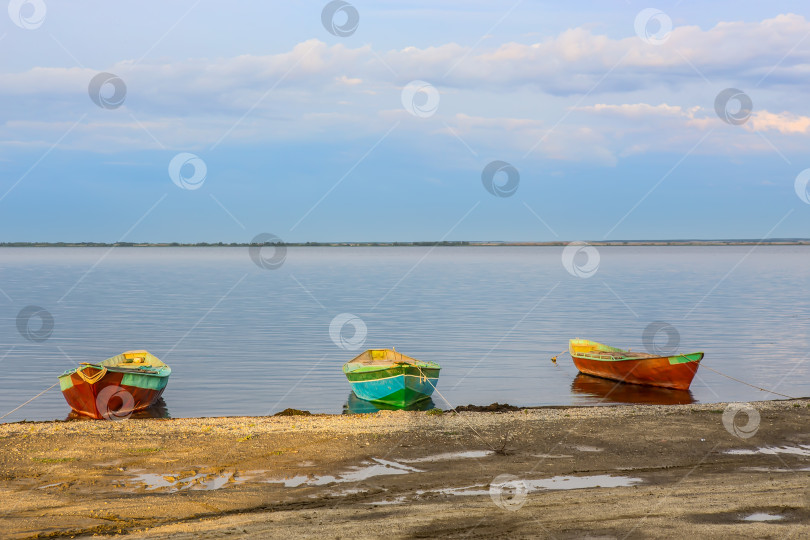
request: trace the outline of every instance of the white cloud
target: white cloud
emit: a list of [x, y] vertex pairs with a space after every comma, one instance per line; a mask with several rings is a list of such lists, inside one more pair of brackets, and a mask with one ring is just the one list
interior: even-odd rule
[[[85, 112], [89, 117], [63, 144], [104, 151], [126, 147], [153, 148], [158, 141], [168, 147], [198, 147], [214, 144], [226, 131], [231, 142], [315, 137], [338, 129], [343, 139], [388, 130], [391, 120], [401, 120], [406, 130], [463, 139], [482, 153], [495, 146], [524, 152], [536, 146], [538, 155], [562, 159], [596, 159], [615, 163], [616, 156], [653, 151], [681, 151], [708, 129], [727, 129], [710, 108], [716, 94], [731, 83], [750, 88], [756, 111], [742, 129], [730, 131], [724, 144], [706, 145], [711, 151], [726, 152], [743, 148], [772, 152], [759, 137], [746, 137], [752, 131], [774, 134], [774, 144], [791, 150], [810, 132], [810, 109], [801, 100], [810, 70], [810, 40], [801, 41], [810, 31], [810, 23], [801, 15], [787, 14], [757, 22], [724, 22], [705, 30], [695, 26], [677, 26], [665, 44], [653, 47], [633, 35], [618, 39], [595, 33], [594, 28], [578, 27], [528, 43], [509, 42], [490, 45], [488, 40], [473, 48], [455, 43], [381, 51], [366, 45], [352, 48], [340, 43], [331, 46], [317, 39], [306, 40], [279, 54], [189, 59], [158, 63], [119, 62], [104, 68], [127, 82], [125, 106], [113, 111], [99, 109], [88, 99], [87, 84], [98, 71], [80, 68], [36, 67], [24, 72], [0, 74], [0, 116], [7, 119], [0, 132], [4, 144], [50, 144]], [[436, 85], [443, 97], [437, 114], [429, 119], [414, 119], [398, 108], [400, 88], [414, 78]], [[783, 101], [795, 103], [795, 110], [769, 112], [790, 106]]]
[[337, 82], [347, 85], [351, 86], [355, 86], [363, 83], [363, 80], [359, 78], [351, 78], [344, 76], [346, 75], [342, 75], [336, 78]]
[[810, 117], [806, 116], [797, 115], [787, 112], [777, 113], [773, 113], [766, 111], [754, 112], [749, 121], [744, 125], [752, 131], [777, 131], [782, 134], [806, 134], [810, 133]]
[[[709, 77], [733, 72], [736, 78], [758, 79], [772, 71], [782, 77], [792, 70], [805, 75], [810, 68], [810, 41], [801, 42], [810, 31], [810, 23], [800, 15], [786, 14], [759, 22], [737, 22], [721, 23], [706, 31], [694, 26], [677, 26], [664, 46], [650, 46], [634, 36], [618, 39], [596, 34], [588, 28], [573, 28], [535, 43], [506, 42], [489, 49], [480, 45], [476, 49], [452, 43], [423, 48], [411, 47], [390, 51], [373, 51], [369, 44], [352, 49], [342, 44], [328, 45], [316, 38], [296, 44], [289, 52], [262, 56], [250, 55], [214, 59], [202, 58], [159, 64], [134, 63], [130, 60], [119, 62], [105, 69], [120, 76], [132, 87], [143, 83], [142, 92], [202, 95], [277, 84], [284, 86], [300, 84], [307, 88], [321, 87], [335, 82], [346, 85], [404, 82], [418, 78], [442, 86], [469, 88], [473, 84], [509, 89], [519, 85], [529, 85], [554, 93], [578, 92], [605, 75], [608, 69], [615, 71], [603, 81], [605, 88], [618, 85], [624, 89], [701, 79], [695, 69]], [[85, 91], [88, 78], [96, 73], [91, 69], [37, 67], [23, 73], [5, 73], [0, 80], [0, 93], [18, 94]], [[594, 92], [606, 91], [600, 86]]]
[[[494, 147], [508, 149], [508, 154], [521, 159], [530, 154], [554, 160], [594, 162], [611, 166], [616, 164], [617, 160], [615, 153], [606, 146], [607, 140], [603, 133], [586, 126], [570, 124], [552, 126], [536, 120], [519, 118], [470, 116], [465, 114], [458, 114], [448, 120], [444, 127], [437, 129], [436, 133], [458, 139], [464, 145], [477, 153], [489, 152]], [[497, 139], [497, 144], [493, 145], [493, 139]]]
[[[685, 151], [704, 135], [710, 135], [696, 152], [700, 154], [711, 153], [725, 155], [743, 152], [774, 152], [774, 148], [781, 152], [796, 152], [806, 146], [807, 140], [801, 136], [810, 134], [810, 117], [785, 112], [775, 113], [766, 110], [754, 111], [748, 120], [740, 126], [728, 125], [718, 118], [714, 110], [697, 106], [686, 108], [665, 104], [653, 105], [645, 103], [627, 104], [597, 104], [574, 109], [591, 117], [620, 118], [624, 120], [617, 130], [615, 124], [595, 124], [598, 129], [613, 130], [611, 147], [621, 156], [625, 156], [653, 151]], [[754, 132], [773, 134], [778, 138], [764, 140], [754, 136]]]
[[[713, 111], [697, 106], [688, 109], [663, 103], [658, 105], [653, 105], [645, 103], [635, 103], [633, 104], [597, 104], [588, 106], [576, 107], [575, 110], [597, 114], [608, 114], [630, 119], [649, 119], [653, 117], [662, 117], [679, 118], [684, 120], [684, 127], [695, 127], [701, 129], [705, 129], [720, 122]], [[777, 131], [783, 134], [810, 134], [810, 117], [787, 112], [775, 113], [765, 110], [753, 111], [749, 119], [743, 124], [748, 131]]]
[[682, 107], [668, 105], [664, 103], [657, 105], [653, 105], [645, 103], [636, 103], [634, 104], [597, 104], [589, 106], [576, 107], [575, 110], [598, 113], [609, 113], [624, 117], [633, 118], [646, 117], [651, 115], [672, 116], [689, 116], [699, 108], [691, 109], [688, 114]]

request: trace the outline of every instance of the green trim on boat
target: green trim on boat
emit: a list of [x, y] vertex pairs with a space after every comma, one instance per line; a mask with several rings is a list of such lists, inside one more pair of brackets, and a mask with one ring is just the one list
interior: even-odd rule
[[[384, 369], [377, 367], [373, 369], [357, 369], [352, 371], [346, 371], [345, 374], [349, 382], [355, 382], [380, 379], [402, 375], [423, 376], [430, 378], [439, 378], [440, 367], [421, 367], [421, 369], [415, 366], [404, 364]], [[367, 366], [362, 367], [367, 368]]]
[[[575, 355], [581, 358], [598, 361], [607, 362], [640, 361], [656, 358], [667, 358], [670, 364], [677, 364], [695, 362], [701, 360], [704, 353], [700, 352], [670, 356], [656, 356], [652, 355], [642, 356], [631, 355], [623, 356], [614, 356], [601, 352], [580, 352]], [[628, 351], [617, 350], [614, 352], [626, 352]]]
[[69, 372], [58, 377], [60, 385], [60, 390], [63, 391], [67, 390], [73, 387], [73, 382], [71, 377]]
[[694, 353], [686, 354], [674, 356], [667, 357], [671, 365], [678, 364], [694, 362], [700, 361], [702, 359], [704, 352], [698, 352]]
[[387, 369], [395, 367], [410, 366], [419, 367], [423, 369], [440, 369], [440, 365], [434, 362], [415, 361], [417, 362], [396, 362], [372, 364], [364, 364], [348, 362], [343, 367], [343, 371], [346, 373], [359, 372], [371, 372], [383, 369]]
[[[599, 361], [610, 362], [614, 362], [632, 360], [638, 360], [643, 359], [643, 357], [631, 356], [618, 356], [618, 357], [598, 352], [589, 352], [587, 353], [577, 353], [576, 356], [587, 359]], [[627, 352], [625, 351], [615, 351], [618, 352]]]
[[[146, 389], [159, 390], [166, 387], [168, 379], [171, 374], [171, 368], [165, 365], [159, 366], [142, 366], [130, 368], [108, 367], [101, 364], [93, 364], [89, 366], [99, 369], [107, 369], [108, 373], [122, 373], [121, 385]], [[84, 367], [68, 370], [58, 377], [61, 392], [67, 390], [74, 386], [72, 375]]]
[[168, 381], [168, 376], [158, 376], [138, 374], [131, 374], [127, 373], [122, 376], [121, 385], [146, 389], [159, 390], [165, 387]]

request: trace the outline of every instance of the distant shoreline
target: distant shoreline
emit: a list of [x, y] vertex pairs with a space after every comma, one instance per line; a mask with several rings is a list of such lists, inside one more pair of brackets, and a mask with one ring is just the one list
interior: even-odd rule
[[[250, 243], [150, 243], [118, 242], [114, 243], [78, 242], [1, 242], [0, 248], [17, 247], [140, 247], [181, 247], [185, 248], [198, 247], [244, 247], [268, 245], [291, 247], [431, 247], [435, 246], [446, 247], [563, 247], [571, 242], [558, 241], [550, 242], [511, 242], [489, 241], [452, 241], [429, 242], [303, 242], [254, 244]], [[588, 241], [588, 245], [599, 246], [748, 246], [764, 245], [795, 246], [810, 245], [810, 239], [777, 239], [757, 240], [738, 239], [740, 240], [642, 240]]]

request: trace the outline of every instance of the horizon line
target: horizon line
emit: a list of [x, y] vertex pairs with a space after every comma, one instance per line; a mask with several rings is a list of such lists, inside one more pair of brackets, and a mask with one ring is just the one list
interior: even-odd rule
[[599, 246], [622, 245], [740, 245], [762, 244], [805, 245], [810, 244], [810, 238], [777, 238], [755, 239], [738, 238], [736, 239], [625, 239], [619, 240], [525, 241], [491, 240], [425, 241], [344, 241], [260, 242], [177, 242], [171, 241], [137, 242], [45, 241], [16, 241], [0, 242], [0, 247], [243, 247], [269, 245], [300, 247], [405, 246], [527, 246], [563, 246], [576, 242]]

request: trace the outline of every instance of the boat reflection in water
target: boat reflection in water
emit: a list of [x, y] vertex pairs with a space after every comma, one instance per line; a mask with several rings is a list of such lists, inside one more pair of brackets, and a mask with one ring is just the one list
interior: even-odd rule
[[405, 407], [399, 407], [378, 402], [373, 402], [361, 399], [352, 391], [343, 407], [343, 414], [366, 414], [379, 412], [381, 410], [427, 411], [437, 407], [430, 397], [411, 404]]
[[630, 404], [655, 404], [664, 405], [687, 404], [696, 403], [690, 390], [678, 390], [634, 384], [629, 384], [600, 378], [580, 373], [575, 378], [572, 383], [571, 390], [573, 394], [590, 397], [600, 402]]
[[[139, 419], [162, 419], [171, 418], [168, 408], [163, 398], [161, 397], [151, 406], [145, 409], [140, 410], [124, 416], [124, 418]], [[90, 418], [79, 414], [72, 410], [65, 420], [93, 420]]]

